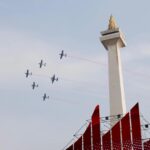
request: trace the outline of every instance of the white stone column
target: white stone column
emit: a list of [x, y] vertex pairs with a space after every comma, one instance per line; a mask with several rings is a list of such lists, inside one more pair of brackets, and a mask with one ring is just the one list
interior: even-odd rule
[[[121, 29], [114, 27], [116, 28], [106, 30], [106, 31], [101, 32], [102, 36], [100, 39], [100, 40], [108, 52], [108, 56], [109, 74], [109, 92], [110, 110], [110, 116], [112, 116], [120, 114], [124, 115], [126, 112], [126, 107], [124, 89], [122, 73], [122, 69], [120, 53], [120, 48], [125, 47], [126, 44], [124, 38], [123, 33], [119, 30]], [[111, 125], [113, 125], [118, 121], [111, 121]]]

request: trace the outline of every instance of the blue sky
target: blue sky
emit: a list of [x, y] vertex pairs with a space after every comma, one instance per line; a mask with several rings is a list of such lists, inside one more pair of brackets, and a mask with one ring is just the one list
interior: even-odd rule
[[[110, 1], [94, 0], [96, 1], [86, 0], [54, 0], [28, 0], [24, 1], [14, 0], [0, 0], [0, 65], [1, 69], [0, 88], [0, 150], [35, 150], [61, 150], [71, 138], [77, 129], [89, 119], [96, 105], [100, 103], [102, 116], [109, 115], [108, 90], [107, 52], [99, 41], [100, 31], [107, 29], [109, 17], [112, 13], [115, 17], [119, 26], [125, 35], [127, 44], [127, 48], [121, 49], [121, 54], [123, 70], [127, 108], [129, 110], [137, 101], [140, 102], [140, 109], [143, 115], [150, 121], [149, 113], [150, 99], [150, 45], [150, 22], [149, 17], [150, 11], [149, 7], [150, 3], [149, 0], [139, 1], [133, 0], [119, 1], [121, 0]], [[60, 62], [58, 55], [63, 48], [69, 56], [74, 56], [86, 58], [100, 63], [100, 64], [68, 57]], [[50, 84], [50, 77], [55, 73], [60, 78], [59, 82], [53, 85]], [[47, 62], [47, 67], [40, 70], [37, 65], [41, 58]], [[24, 73], [28, 67], [35, 75], [28, 79], [25, 78]], [[33, 81], [39, 82], [39, 88], [32, 92], [31, 85]], [[51, 98], [45, 102], [42, 101], [42, 96], [45, 91]]]

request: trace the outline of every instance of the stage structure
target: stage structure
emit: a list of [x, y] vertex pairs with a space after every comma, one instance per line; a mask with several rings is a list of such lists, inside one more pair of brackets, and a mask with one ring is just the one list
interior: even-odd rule
[[150, 139], [148, 139], [144, 142], [142, 139], [142, 133], [140, 117], [139, 105], [138, 103], [127, 113], [126, 113], [124, 117], [119, 116], [115, 116], [116, 120], [118, 120], [117, 123], [106, 132], [104, 134], [101, 129], [101, 125], [104, 120], [108, 120], [110, 119], [108, 117], [102, 118], [104, 117], [100, 117], [99, 105], [97, 106], [96, 107], [89, 122], [87, 127], [84, 132], [75, 142], [65, 149], [66, 150], [150, 150]]
[[[100, 110], [99, 105], [97, 105], [88, 123], [87, 127], [82, 135], [75, 141], [65, 147], [64, 150], [150, 150], [150, 138], [143, 141], [142, 136], [142, 126], [140, 116], [139, 106], [138, 102], [129, 112], [126, 112], [125, 96], [124, 91], [122, 72], [121, 60], [120, 55], [120, 48], [125, 47], [126, 44], [123, 33], [121, 31], [118, 27], [113, 16], [111, 16], [109, 21], [108, 30], [101, 32], [101, 36], [100, 40], [108, 52], [109, 75], [109, 91], [110, 111], [110, 115], [104, 118], [100, 116]], [[103, 131], [101, 126], [103, 122], [107, 122], [109, 119], [109, 128], [107, 131]], [[149, 124], [145, 127], [148, 128]]]

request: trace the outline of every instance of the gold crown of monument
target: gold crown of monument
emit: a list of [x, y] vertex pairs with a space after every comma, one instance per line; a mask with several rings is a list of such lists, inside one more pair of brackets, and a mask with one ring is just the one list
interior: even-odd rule
[[110, 30], [118, 28], [117, 24], [114, 17], [111, 15], [109, 21], [108, 29]]

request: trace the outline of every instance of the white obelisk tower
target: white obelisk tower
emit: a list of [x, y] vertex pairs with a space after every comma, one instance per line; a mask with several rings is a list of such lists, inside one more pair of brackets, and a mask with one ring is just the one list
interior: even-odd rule
[[[108, 29], [105, 31], [101, 32], [101, 36], [100, 40], [108, 52], [108, 56], [109, 74], [109, 91], [110, 109], [110, 116], [121, 115], [119, 114], [124, 115], [126, 112], [126, 105], [125, 100], [124, 89], [122, 73], [122, 68], [120, 54], [120, 48], [126, 47], [124, 46], [126, 45], [125, 40], [123, 34], [117, 26], [115, 20], [113, 16], [111, 16], [109, 22]], [[113, 125], [118, 121], [111, 120], [111, 125]]]

